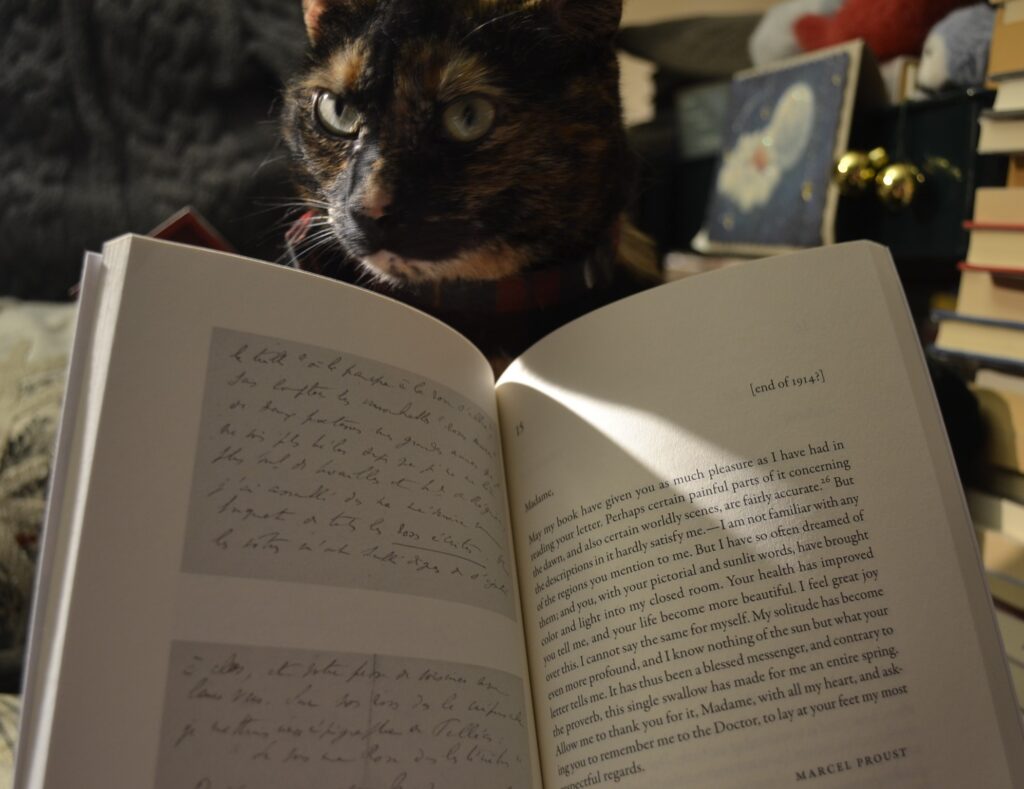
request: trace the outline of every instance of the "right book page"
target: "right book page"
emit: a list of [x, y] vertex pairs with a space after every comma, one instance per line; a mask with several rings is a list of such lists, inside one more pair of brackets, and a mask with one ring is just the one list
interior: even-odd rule
[[864, 786], [1024, 786], [1021, 729], [956, 472], [917, 340], [892, 263], [883, 247], [858, 242], [749, 264], [661, 287], [598, 311], [554, 333], [519, 358], [499, 381], [498, 394], [545, 787], [567, 789], [615, 781], [626, 787]]

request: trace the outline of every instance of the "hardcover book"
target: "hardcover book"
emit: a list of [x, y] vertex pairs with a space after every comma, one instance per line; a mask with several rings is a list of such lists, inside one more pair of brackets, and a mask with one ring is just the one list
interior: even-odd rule
[[608, 306], [558, 330], [514, 361], [496, 383], [487, 359], [450, 328], [408, 307], [358, 288], [238, 256], [130, 236], [111, 241], [87, 266], [45, 533], [15, 783], [21, 789], [69, 787], [429, 789], [572, 789], [600, 785], [649, 788], [823, 785], [1018, 787], [1024, 785], [1021, 724], [963, 496], [898, 277], [884, 248], [861, 242], [739, 265], [665, 285]]
[[1000, 368], [1016, 372], [1024, 371], [1024, 322], [972, 316], [952, 311], [938, 309], [932, 311], [932, 319], [938, 326], [934, 347], [938, 354], [974, 360], [983, 366]]
[[1024, 71], [1024, 4], [1017, 0], [1009, 0], [998, 9], [993, 29], [992, 40], [989, 52], [987, 70], [990, 79], [996, 86], [1001, 78]]

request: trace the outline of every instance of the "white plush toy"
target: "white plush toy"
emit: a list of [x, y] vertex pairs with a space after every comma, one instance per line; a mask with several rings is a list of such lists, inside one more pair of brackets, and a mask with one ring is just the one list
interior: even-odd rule
[[753, 33], [748, 43], [749, 54], [754, 65], [758, 66], [777, 60], [802, 53], [793, 31], [793, 27], [796, 20], [807, 14], [831, 14], [841, 6], [844, 0], [789, 0], [773, 7], [766, 12]]
[[995, 12], [988, 3], [980, 3], [951, 12], [933, 27], [925, 42], [917, 78], [917, 87], [929, 91], [937, 91], [944, 88], [977, 86], [984, 83]]

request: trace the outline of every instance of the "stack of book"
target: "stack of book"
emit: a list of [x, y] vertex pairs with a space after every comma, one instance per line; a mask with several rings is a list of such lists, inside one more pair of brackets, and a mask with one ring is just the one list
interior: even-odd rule
[[976, 195], [975, 221], [968, 223], [972, 236], [967, 259], [962, 265], [956, 312], [936, 311], [940, 323], [935, 347], [945, 354], [969, 359], [976, 370], [971, 384], [985, 428], [981, 465], [966, 492], [993, 598], [1005, 608], [999, 618], [1019, 702], [1024, 712], [1024, 640], [1017, 637], [1024, 628], [1024, 363], [1024, 278], [1024, 188], [981, 188]]
[[[1007, 654], [1011, 676], [1020, 708], [1024, 712], [1024, 597], [1024, 480], [1019, 471], [994, 467], [979, 480], [979, 487], [967, 488], [967, 500], [975, 528], [990, 590], [997, 605], [997, 621]], [[991, 408], [1000, 401], [997, 390], [983, 389], [990, 382], [976, 382], [980, 400], [989, 400], [987, 405], [983, 402], [982, 407], [987, 416], [991, 414]], [[1017, 391], [1016, 418], [1019, 427], [1024, 395], [1024, 389]], [[1021, 433], [1015, 435], [1018, 452], [1015, 463], [1020, 466], [1020, 449], [1024, 444]]]
[[966, 261], [960, 264], [961, 276], [955, 311], [937, 311], [938, 331], [934, 346], [940, 354], [967, 361], [985, 432], [981, 463], [966, 492], [990, 588], [999, 608], [998, 617], [1018, 698], [1024, 710], [1024, 0], [1010, 0], [999, 7], [990, 50], [989, 77], [997, 92], [993, 107], [981, 117], [978, 152], [1009, 155], [1009, 164], [1005, 187], [980, 188], [976, 191], [973, 220], [964, 223], [971, 235]]
[[936, 310], [938, 328], [934, 349], [941, 355], [966, 361], [973, 374], [972, 386], [986, 430], [981, 464], [966, 493], [991, 591], [1000, 608], [998, 617], [1019, 702], [1024, 710], [1024, 0], [1012, 0], [999, 7], [988, 69], [997, 92], [993, 108], [981, 116], [978, 152], [1010, 155], [1006, 187], [983, 187], [976, 191], [973, 219], [964, 223], [971, 236], [966, 260], [960, 264], [960, 282], [955, 310]]
[[1007, 183], [1012, 186], [1024, 186], [1024, 0], [1009, 0], [998, 7], [993, 33], [988, 64], [989, 84], [997, 89], [997, 96], [993, 107], [982, 114], [978, 149], [979, 153], [996, 153], [1010, 155]]
[[967, 260], [960, 264], [961, 274], [956, 311], [938, 310], [935, 315], [939, 325], [936, 348], [946, 354], [966, 358], [980, 366], [1006, 369], [1020, 374], [1024, 373], [1024, 187], [984, 187], [976, 191], [974, 219], [965, 223], [970, 233]]
[[1024, 187], [987, 187], [976, 191], [974, 219], [966, 223], [971, 235], [967, 258], [960, 266], [960, 281], [955, 311], [935, 310], [938, 328], [934, 349], [941, 355], [967, 361], [974, 374], [972, 385], [985, 427], [983, 463], [968, 496], [995, 598], [1024, 614]]
[[990, 576], [990, 586], [996, 599], [1024, 613], [1024, 472], [1024, 378], [1007, 375], [993, 370], [981, 369], [976, 376], [973, 387], [986, 428], [984, 456], [985, 466], [967, 492], [968, 504], [978, 533], [984, 561]]

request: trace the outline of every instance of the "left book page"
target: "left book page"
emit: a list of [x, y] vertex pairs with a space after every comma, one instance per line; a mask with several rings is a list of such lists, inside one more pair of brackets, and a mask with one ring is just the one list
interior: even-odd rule
[[137, 237], [124, 237], [105, 246], [102, 282], [89, 342], [84, 394], [63, 426], [62, 450], [70, 455], [69, 487], [48, 514], [47, 526], [64, 534], [37, 620], [16, 783], [26, 787], [105, 786], [203, 789], [309, 787], [540, 787], [524, 648], [490, 365], [466, 340], [430, 317], [365, 291], [269, 264]]

